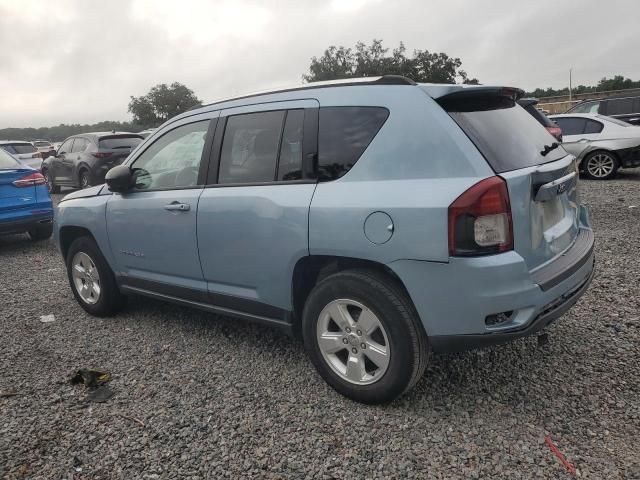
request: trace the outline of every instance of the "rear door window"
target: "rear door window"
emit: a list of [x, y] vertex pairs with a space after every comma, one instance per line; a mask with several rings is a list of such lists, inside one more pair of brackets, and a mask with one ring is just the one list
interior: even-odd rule
[[89, 142], [87, 139], [83, 138], [76, 138], [73, 145], [71, 152], [72, 153], [76, 153], [85, 151], [86, 147], [88, 146]]
[[282, 110], [237, 115], [231, 116], [227, 119], [220, 158], [219, 183], [250, 183], [273, 182], [276, 177], [276, 169], [282, 129], [286, 111]]
[[389, 111], [382, 107], [350, 107], [321, 107], [319, 113], [318, 156], [318, 172], [320, 180], [332, 180], [340, 177], [347, 173], [358, 160], [369, 145], [389, 116]]
[[566, 156], [566, 152], [560, 147], [553, 149], [545, 157], [539, 152], [556, 141], [543, 126], [510, 97], [478, 92], [478, 95], [468, 94], [460, 95], [452, 94], [439, 99], [438, 102], [449, 114], [476, 146], [496, 173], [500, 173], [533, 166], [554, 161]]
[[138, 136], [112, 136], [108, 137], [101, 137], [99, 140], [99, 149], [132, 149], [136, 147], [142, 141], [142, 137]]
[[578, 117], [563, 117], [559, 118], [555, 118], [555, 120], [561, 128], [563, 135], [567, 136], [574, 135], [579, 135], [584, 133], [586, 125], [586, 119]]

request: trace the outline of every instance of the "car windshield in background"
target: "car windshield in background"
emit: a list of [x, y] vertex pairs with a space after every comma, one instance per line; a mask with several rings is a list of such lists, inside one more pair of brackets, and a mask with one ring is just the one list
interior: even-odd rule
[[634, 126], [630, 124], [621, 120], [611, 117], [600, 115], [596, 116], [602, 120], [610, 122], [615, 124], [619, 126], [628, 127]]
[[33, 153], [37, 151], [33, 145], [29, 143], [21, 143], [19, 144], [9, 144], [8, 149], [10, 153], [20, 154], [24, 154]]
[[7, 153], [7, 152], [0, 148], [0, 170], [13, 169], [22, 167], [22, 165], [13, 157]]
[[456, 122], [473, 142], [483, 155], [496, 173], [500, 173], [556, 161], [568, 154], [560, 147], [551, 151], [545, 156], [541, 154], [544, 149], [556, 141], [533, 117], [511, 99], [499, 96], [477, 95], [478, 99], [468, 95], [456, 98], [455, 94], [438, 100], [440, 104]]
[[48, 147], [52, 145], [48, 142], [42, 141], [37, 141], [32, 143], [37, 147]]
[[139, 136], [116, 136], [112, 137], [104, 137], [99, 139], [99, 149], [125, 149], [127, 148], [132, 149], [136, 147], [143, 139]]

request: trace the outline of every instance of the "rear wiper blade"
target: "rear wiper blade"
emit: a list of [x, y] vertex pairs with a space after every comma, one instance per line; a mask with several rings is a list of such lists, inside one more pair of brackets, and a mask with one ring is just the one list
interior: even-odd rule
[[545, 156], [553, 150], [559, 147], [560, 145], [559, 143], [555, 142], [550, 145], [545, 145], [543, 150], [539, 153], [543, 156]]

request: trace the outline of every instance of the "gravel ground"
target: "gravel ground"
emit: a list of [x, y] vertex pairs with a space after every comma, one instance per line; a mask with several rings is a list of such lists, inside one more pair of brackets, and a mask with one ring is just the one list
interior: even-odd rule
[[[524, 339], [505, 346], [462, 354], [433, 357], [424, 377], [410, 394], [388, 406], [369, 407], [356, 404], [334, 393], [314, 371], [300, 344], [271, 329], [144, 299], [136, 299], [115, 319], [98, 319], [88, 316], [75, 302], [68, 286], [62, 261], [51, 242], [31, 244], [25, 236], [0, 237], [0, 392], [15, 391], [18, 395], [0, 399], [0, 477], [13, 478], [365, 478], [391, 477], [414, 478], [569, 478], [569, 474], [543, 441], [544, 433], [551, 434], [557, 446], [584, 478], [640, 478], [640, 259], [640, 169], [634, 169], [609, 182], [582, 182], [582, 198], [590, 206], [597, 239], [597, 275], [588, 294], [566, 315], [548, 329], [549, 343], [539, 346], [536, 338]], [[101, 404], [87, 402], [85, 387], [69, 385], [68, 377], [80, 367], [99, 367], [112, 371], [115, 396]], [[55, 314], [54, 323], [40, 323], [40, 315]]]

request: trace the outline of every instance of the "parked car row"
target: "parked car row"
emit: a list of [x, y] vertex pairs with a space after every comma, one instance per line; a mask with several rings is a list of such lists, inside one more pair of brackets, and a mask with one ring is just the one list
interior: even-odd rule
[[[77, 191], [61, 199], [54, 221], [54, 238], [66, 264], [71, 289], [78, 303], [93, 316], [114, 315], [126, 295], [137, 294], [276, 326], [301, 337], [309, 356], [322, 377], [337, 391], [362, 403], [388, 402], [412, 388], [424, 371], [430, 351], [455, 351], [504, 342], [540, 331], [567, 311], [587, 290], [594, 273], [594, 238], [587, 209], [579, 202], [577, 158], [517, 103], [524, 92], [508, 87], [417, 84], [403, 77], [387, 76], [315, 84], [243, 97], [208, 105], [171, 119], [141, 142], [122, 163], [106, 171], [106, 184]], [[128, 153], [138, 137], [117, 138], [101, 146], [102, 135], [80, 136], [65, 141], [57, 156], [44, 162], [50, 185], [84, 185], [79, 167], [81, 158], [112, 158], [121, 148]], [[103, 163], [87, 168], [100, 182]], [[81, 153], [74, 145], [84, 138]], [[77, 162], [62, 169], [62, 161]]]

